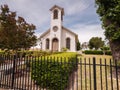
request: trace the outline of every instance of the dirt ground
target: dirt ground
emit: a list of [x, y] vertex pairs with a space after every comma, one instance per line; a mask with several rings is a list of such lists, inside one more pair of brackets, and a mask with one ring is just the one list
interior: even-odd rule
[[4, 89], [0, 88], [0, 90], [14, 90], [12, 89]]

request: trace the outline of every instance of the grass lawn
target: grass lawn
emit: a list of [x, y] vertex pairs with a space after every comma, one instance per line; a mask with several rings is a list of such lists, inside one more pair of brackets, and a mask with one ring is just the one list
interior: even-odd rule
[[[80, 60], [79, 58], [79, 63], [83, 63], [92, 64], [90, 65], [83, 65], [79, 64], [78, 69], [78, 90], [94, 90], [94, 85], [93, 80], [94, 82], [93, 76], [94, 78], [93, 73], [93, 62], [92, 58], [95, 57], [96, 59], [96, 64], [103, 64], [103, 66], [97, 65], [96, 68], [96, 78], [97, 86], [97, 90], [117, 90], [116, 76], [115, 74], [111, 74], [110, 73], [110, 58], [112, 61], [112, 57], [111, 56], [101, 55], [84, 55], [81, 57], [82, 56], [78, 57], [83, 59]], [[118, 80], [119, 84], [119, 90], [120, 88], [120, 79]], [[112, 66], [112, 73], [113, 73], [114, 69]], [[109, 65], [105, 67], [104, 65], [106, 65], [104, 64]], [[112, 75], [112, 80], [111, 78]], [[101, 62], [100, 60], [101, 58]]]

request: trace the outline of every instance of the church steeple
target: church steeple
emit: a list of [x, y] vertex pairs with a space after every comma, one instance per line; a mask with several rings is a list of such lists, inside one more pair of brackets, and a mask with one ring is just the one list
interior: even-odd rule
[[[58, 40], [58, 51], [62, 50], [61, 49], [61, 39], [62, 35], [61, 37], [62, 33], [62, 26], [64, 25], [62, 25], [64, 13], [64, 9], [56, 5], [55, 5], [50, 9], [51, 13], [51, 20], [50, 33], [50, 37], [52, 42], [53, 42], [55, 41], [53, 40]], [[54, 42], [53, 44], [54, 47]], [[52, 44], [51, 45], [52, 47]], [[52, 49], [51, 48], [51, 50], [52, 50]]]
[[62, 27], [63, 17], [64, 13], [64, 9], [56, 5], [55, 5], [50, 9], [51, 13], [51, 32], [61, 31]]
[[50, 10], [53, 14], [53, 19], [60, 19], [62, 21], [63, 20], [64, 10], [64, 9], [56, 5], [54, 5]]

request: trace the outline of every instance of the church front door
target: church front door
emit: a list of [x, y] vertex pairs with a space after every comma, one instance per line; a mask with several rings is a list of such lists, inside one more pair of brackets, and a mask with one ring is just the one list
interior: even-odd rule
[[59, 42], [57, 38], [54, 38], [52, 41], [52, 51], [58, 51], [58, 42]]

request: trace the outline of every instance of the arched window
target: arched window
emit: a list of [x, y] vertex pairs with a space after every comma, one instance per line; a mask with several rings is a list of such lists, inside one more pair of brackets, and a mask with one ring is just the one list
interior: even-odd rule
[[70, 38], [66, 38], [66, 48], [69, 49], [70, 49]]
[[46, 49], [49, 49], [49, 39], [46, 39]]
[[57, 19], [58, 19], [58, 10], [54, 10], [54, 17], [52, 18]]

